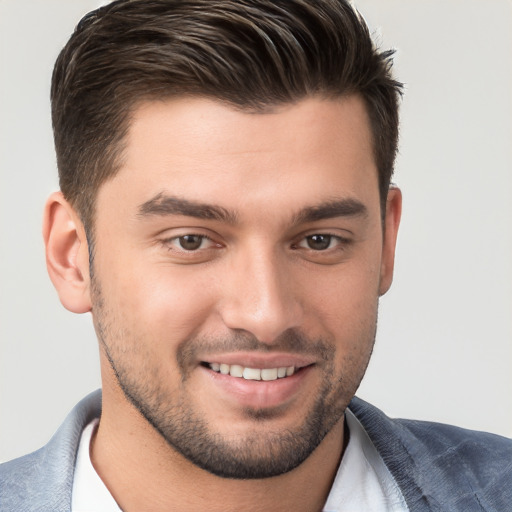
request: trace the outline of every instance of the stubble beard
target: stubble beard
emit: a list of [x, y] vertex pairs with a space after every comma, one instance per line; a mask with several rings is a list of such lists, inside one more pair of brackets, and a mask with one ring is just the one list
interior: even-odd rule
[[[294, 469], [307, 459], [336, 424], [340, 421], [364, 374], [370, 357], [376, 330], [376, 317], [370, 348], [361, 368], [355, 372], [349, 371], [342, 375], [336, 375], [334, 361], [335, 345], [322, 340], [312, 340], [295, 330], [286, 331], [273, 345], [274, 350], [284, 349], [299, 354], [314, 354], [319, 358], [323, 377], [321, 386], [317, 397], [301, 425], [293, 430], [269, 430], [264, 423], [281, 413], [280, 409], [246, 409], [243, 413], [254, 421], [254, 428], [244, 436], [234, 436], [224, 432], [213, 432], [209, 427], [207, 419], [191, 406], [192, 402], [186, 388], [189, 370], [187, 362], [192, 361], [198, 350], [208, 347], [220, 353], [230, 348], [241, 350], [269, 351], [268, 345], [262, 344], [251, 335], [244, 333], [233, 333], [229, 339], [188, 339], [181, 344], [177, 353], [177, 364], [181, 374], [180, 390], [173, 394], [161, 384], [166, 381], [159, 366], [146, 371], [137, 364], [147, 355], [139, 349], [136, 336], [124, 330], [119, 338], [120, 329], [115, 320], [115, 315], [108, 311], [97, 283], [93, 286], [94, 320], [98, 338], [120, 387], [127, 399], [143, 417], [163, 438], [167, 444], [195, 465], [219, 477], [234, 479], [260, 479], [281, 475]], [[113, 332], [119, 335], [113, 344], [114, 339]], [[138, 358], [130, 357], [138, 351]]]

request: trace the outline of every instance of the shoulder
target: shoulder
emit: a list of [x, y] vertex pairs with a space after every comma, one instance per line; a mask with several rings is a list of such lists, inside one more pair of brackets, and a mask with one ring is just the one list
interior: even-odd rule
[[79, 441], [83, 428], [95, 417], [100, 416], [101, 406], [101, 393], [97, 391], [83, 399], [71, 412], [47, 445], [32, 453], [0, 465], [0, 512], [6, 512], [15, 510], [21, 512], [36, 511], [41, 512], [48, 511], [57, 512], [61, 510], [69, 511], [74, 468]]
[[406, 444], [410, 442], [421, 452], [425, 451], [440, 456], [449, 457], [455, 455], [469, 459], [481, 460], [485, 463], [493, 463], [495, 459], [511, 460], [512, 452], [512, 440], [495, 434], [470, 430], [450, 425], [439, 423], [406, 419], [394, 419], [390, 418], [377, 408], [358, 398], [354, 398], [350, 405], [350, 409], [356, 415], [367, 431], [375, 437], [396, 437], [396, 441], [400, 440]]
[[469, 430], [445, 424], [421, 421], [388, 418], [382, 411], [355, 397], [349, 407], [363, 426], [406, 497], [416, 502], [430, 504], [425, 510], [504, 510], [512, 500], [512, 440], [493, 434]]

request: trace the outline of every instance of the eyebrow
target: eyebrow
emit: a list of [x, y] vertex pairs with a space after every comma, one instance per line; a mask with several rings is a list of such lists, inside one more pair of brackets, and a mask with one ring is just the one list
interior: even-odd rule
[[313, 206], [302, 209], [295, 215], [293, 220], [295, 224], [299, 224], [303, 223], [312, 222], [339, 217], [367, 217], [368, 213], [367, 207], [361, 201], [351, 198], [345, 198], [332, 200]]
[[[141, 205], [138, 210], [138, 216], [143, 218], [154, 216], [181, 215], [206, 220], [216, 220], [236, 225], [238, 218], [237, 213], [219, 206], [195, 201], [159, 193], [155, 196]], [[292, 223], [298, 224], [339, 217], [366, 217], [368, 213], [366, 206], [361, 202], [352, 198], [332, 200], [302, 209], [293, 216]]]
[[143, 217], [176, 215], [180, 215], [192, 217], [205, 220], [216, 220], [225, 222], [234, 225], [237, 221], [237, 216], [234, 212], [218, 206], [194, 201], [173, 196], [166, 195], [163, 193], [159, 193], [151, 199], [143, 203], [138, 210], [138, 216]]

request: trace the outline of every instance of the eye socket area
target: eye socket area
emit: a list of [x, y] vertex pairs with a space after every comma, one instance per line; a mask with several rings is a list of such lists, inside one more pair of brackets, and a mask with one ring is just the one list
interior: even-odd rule
[[[159, 238], [159, 245], [164, 248], [167, 256], [172, 258], [178, 263], [197, 263], [212, 260], [223, 254], [222, 249], [227, 249], [233, 242], [226, 244], [225, 238], [215, 233], [211, 235], [198, 230], [183, 229], [175, 232], [164, 238]], [[305, 232], [296, 236], [294, 241], [286, 244], [295, 255], [312, 262], [327, 264], [338, 263], [351, 255], [354, 242], [353, 236], [342, 236], [338, 229], [334, 234], [331, 230]]]
[[[293, 252], [303, 260], [311, 263], [323, 265], [334, 265], [347, 261], [354, 256], [354, 250], [356, 246], [356, 241], [353, 233], [347, 233], [347, 236], [343, 236], [339, 230], [334, 231], [319, 231], [301, 234], [290, 247]], [[343, 234], [347, 231], [343, 229]]]

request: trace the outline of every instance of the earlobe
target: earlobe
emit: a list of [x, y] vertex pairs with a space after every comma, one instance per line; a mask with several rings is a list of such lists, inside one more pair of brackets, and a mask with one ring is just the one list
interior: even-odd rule
[[46, 251], [46, 260], [49, 276], [57, 291], [61, 302], [66, 309], [76, 313], [83, 313], [91, 311], [88, 244], [84, 228], [78, 216], [72, 207], [66, 200], [61, 192], [55, 192], [48, 199], [44, 210], [43, 233]]
[[384, 295], [390, 288], [393, 278], [396, 242], [397, 238], [401, 215], [402, 205], [402, 195], [400, 189], [394, 186], [389, 189], [386, 205], [386, 216], [384, 224], [383, 242], [383, 246], [380, 281], [379, 294]]

